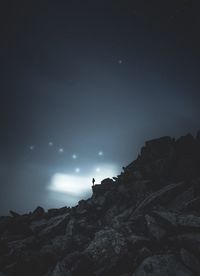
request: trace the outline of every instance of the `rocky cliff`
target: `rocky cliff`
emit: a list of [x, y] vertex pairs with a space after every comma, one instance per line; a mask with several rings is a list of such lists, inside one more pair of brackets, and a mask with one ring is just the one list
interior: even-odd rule
[[87, 200], [81, 200], [78, 205], [72, 208], [51, 209], [46, 212], [39, 206], [33, 213], [21, 215], [11, 211], [11, 216], [0, 217], [0, 275], [23, 276], [80, 276], [84, 275], [91, 276], [149, 276], [154, 275], [173, 276], [200, 275], [200, 132], [195, 138], [189, 134], [176, 140], [169, 137], [164, 137], [146, 142], [137, 159], [123, 169], [122, 173], [112, 179], [104, 179], [100, 185], [93, 186], [93, 196]]

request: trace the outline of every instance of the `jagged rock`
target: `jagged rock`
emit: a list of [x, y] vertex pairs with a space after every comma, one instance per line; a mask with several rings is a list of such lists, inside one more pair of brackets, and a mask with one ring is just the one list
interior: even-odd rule
[[72, 276], [71, 272], [69, 271], [67, 271], [67, 269], [63, 263], [62, 262], [58, 262], [56, 265], [56, 266], [52, 272], [52, 273], [47, 274], [50, 276]]
[[102, 179], [101, 184], [102, 186], [107, 185], [112, 185], [114, 183], [113, 179], [109, 178], [107, 178], [103, 180]]
[[139, 266], [135, 271], [132, 276], [170, 276], [193, 276], [193, 273], [185, 266], [178, 261], [174, 255], [156, 255], [146, 258]]
[[144, 247], [142, 248], [138, 251], [137, 258], [137, 263], [141, 263], [143, 260], [152, 255], [152, 251], [148, 248]]
[[42, 237], [52, 237], [57, 235], [61, 235], [65, 234], [66, 230], [66, 227], [69, 220], [69, 214], [63, 214], [65, 215], [61, 215], [54, 217], [53, 217], [49, 220], [44, 228], [39, 232], [39, 236]]
[[50, 254], [41, 254], [41, 253], [37, 251], [35, 252], [30, 252], [27, 254], [22, 254], [23, 258], [22, 257], [17, 259], [18, 260], [14, 262], [9, 265], [8, 265], [3, 269], [3, 273], [5, 273], [5, 275], [26, 276], [26, 275], [33, 276], [37, 275], [39, 276], [44, 275], [48, 272], [49, 265], [53, 265], [55, 262], [55, 256]]
[[80, 200], [76, 209], [76, 214], [83, 215], [87, 213], [90, 207], [90, 204], [89, 206], [86, 200], [81, 200], [81, 202]]
[[138, 215], [145, 210], [151, 206], [149, 205], [155, 204], [161, 201], [162, 201], [164, 196], [167, 197], [172, 197], [176, 195], [180, 190], [183, 183], [182, 182], [180, 183], [172, 184], [168, 185], [160, 190], [150, 195], [144, 200], [140, 203], [138, 207], [137, 207], [132, 215], [133, 217]]
[[168, 239], [171, 241], [174, 243], [175, 243], [180, 246], [180, 248], [184, 246], [186, 248], [192, 249], [191, 250], [191, 252], [195, 252], [197, 255], [200, 254], [200, 234], [198, 233], [184, 233], [186, 234], [182, 234], [171, 237]]
[[180, 251], [180, 254], [184, 265], [185, 265], [192, 271], [198, 275], [200, 275], [200, 260], [195, 257], [195, 256], [186, 250], [187, 249], [182, 248]]
[[24, 251], [28, 249], [29, 250], [30, 250], [35, 247], [35, 240], [34, 236], [31, 236], [22, 240], [18, 240], [10, 242], [7, 244], [8, 252], [7, 254], [14, 259], [17, 257], [20, 257], [21, 253], [22, 255]]
[[93, 269], [93, 264], [91, 263], [91, 259], [86, 255], [75, 251], [75, 252], [66, 256], [62, 261], [58, 262], [51, 274], [48, 275], [55, 276], [65, 276], [84, 275], [88, 275], [95, 276], [92, 271]]
[[118, 229], [120, 229], [122, 224], [124, 224], [124, 222], [128, 221], [135, 208], [134, 207], [130, 207], [114, 217], [112, 223], [113, 228]]
[[184, 206], [182, 211], [185, 211], [186, 212], [194, 210], [194, 211], [198, 211], [200, 207], [200, 197], [196, 197], [198, 198], [194, 198], [188, 202], [186, 202], [185, 201]]
[[48, 209], [47, 216], [48, 217], [50, 217], [60, 215], [67, 214], [65, 213], [69, 212], [69, 208], [67, 207], [64, 207], [60, 208], [56, 208]]
[[70, 218], [70, 219], [67, 225], [66, 230], [66, 235], [71, 236], [74, 234], [75, 226], [76, 228], [76, 223], [75, 218]]
[[171, 212], [168, 212], [154, 211], [154, 213], [164, 220], [168, 222], [174, 226], [179, 227], [177, 226], [186, 227], [195, 228], [200, 229], [200, 217], [190, 214], [179, 214]]
[[146, 237], [142, 236], [134, 235], [136, 234], [133, 234], [129, 235], [126, 239], [126, 240], [129, 246], [131, 246], [131, 249], [132, 247], [134, 251], [138, 251], [138, 249], [143, 248], [146, 246], [150, 245], [150, 239]]
[[51, 239], [51, 242], [48, 241], [45, 245], [44, 244], [40, 250], [40, 252], [45, 253], [53, 253], [57, 255], [55, 256], [63, 256], [64, 252], [65, 254], [70, 253], [74, 245], [72, 238], [65, 235], [61, 235], [59, 236], [54, 237], [56, 238]]
[[39, 219], [41, 220], [36, 220], [32, 221], [30, 225], [30, 229], [34, 232], [37, 233], [42, 230], [42, 229], [46, 227], [47, 223], [47, 220], [45, 219]]
[[108, 228], [100, 231], [95, 234], [95, 238], [94, 239], [89, 245], [86, 250], [86, 254], [87, 252], [93, 259], [97, 261], [99, 259], [108, 258], [112, 257], [116, 255], [122, 254], [122, 252], [126, 252], [127, 248], [126, 247], [126, 242], [124, 238], [121, 234], [117, 232], [113, 229]]
[[96, 276], [129, 276], [134, 275], [181, 276], [200, 275], [199, 266], [200, 244], [200, 218], [199, 214], [200, 202], [200, 140], [199, 136], [195, 139], [189, 134], [177, 140], [165, 137], [146, 142], [137, 159], [124, 168], [122, 173], [112, 179], [107, 178], [99, 184], [92, 187], [93, 193], [90, 199], [79, 201], [77, 206], [70, 208], [65, 207], [57, 209], [49, 209], [46, 213], [42, 207], [37, 207], [33, 213], [21, 215], [11, 212], [11, 216], [0, 217], [0, 273], [11, 276], [79, 276], [83, 275]]
[[11, 210], [9, 211], [12, 216], [14, 217], [18, 217], [21, 216], [17, 213]]
[[148, 215], [149, 214], [145, 215], [146, 223], [147, 221], [147, 226], [149, 230], [149, 232], [155, 239], [159, 241], [160, 240], [164, 237], [166, 236], [166, 231], [161, 227], [159, 225], [153, 217]]
[[39, 206], [40, 207], [38, 207], [34, 210], [32, 215], [34, 219], [35, 218], [36, 219], [43, 216], [45, 213], [44, 209], [43, 208]]
[[190, 188], [184, 191], [179, 194], [170, 202], [169, 203], [167, 206], [169, 209], [177, 211], [180, 211], [185, 208], [185, 205], [189, 202], [194, 199], [194, 189], [195, 188], [191, 187]]

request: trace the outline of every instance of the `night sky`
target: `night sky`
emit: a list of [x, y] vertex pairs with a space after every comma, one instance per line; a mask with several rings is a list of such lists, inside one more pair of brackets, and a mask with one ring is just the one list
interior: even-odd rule
[[195, 134], [200, 127], [200, 76], [200, 45], [199, 32], [200, 28], [199, 1], [185, 0], [176, 1], [124, 0], [78, 1], [74, 0], [50, 1], [2, 1], [0, 5], [0, 77], [0, 214], [7, 214], [10, 208], [21, 213], [30, 211], [39, 205], [48, 208], [76, 204], [80, 199], [89, 196], [91, 192], [91, 180], [93, 176], [98, 184], [103, 178], [115, 176], [120, 172], [122, 167], [127, 165], [136, 158], [143, 143], [147, 140], [166, 135], [176, 137], [189, 133]]

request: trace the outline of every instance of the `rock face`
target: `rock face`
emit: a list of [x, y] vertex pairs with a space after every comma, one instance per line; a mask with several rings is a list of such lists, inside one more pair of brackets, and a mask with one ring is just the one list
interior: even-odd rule
[[167, 137], [160, 138], [146, 142], [138, 158], [126, 167], [123, 167], [123, 172], [112, 179], [104, 179], [101, 184], [92, 187], [93, 193], [92, 197], [86, 200], [81, 200], [77, 206], [70, 208], [51, 209], [46, 212], [41, 206], [31, 213], [22, 215], [10, 210], [11, 216], [0, 217], [0, 275], [21, 276], [80, 276], [84, 275], [91, 276], [148, 276], [190, 276], [200, 275], [200, 141], [199, 132], [195, 139], [189, 134], [177, 140]]

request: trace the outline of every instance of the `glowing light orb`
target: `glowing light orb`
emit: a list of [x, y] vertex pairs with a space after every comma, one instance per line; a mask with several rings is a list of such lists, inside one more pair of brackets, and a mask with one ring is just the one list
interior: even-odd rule
[[32, 151], [36, 148], [34, 147], [36, 146], [32, 145], [28, 148]]
[[77, 155], [75, 154], [73, 154], [72, 157], [73, 159], [77, 159]]
[[48, 144], [51, 148], [53, 146], [53, 142], [49, 142]]
[[77, 173], [81, 172], [80, 171], [80, 168], [76, 168], [75, 171]]
[[63, 153], [64, 151], [64, 149], [63, 148], [59, 148], [59, 153]]
[[99, 151], [98, 154], [99, 156], [103, 156], [103, 152], [101, 151]]
[[102, 170], [100, 168], [96, 168], [96, 172], [100, 173], [99, 172]]

